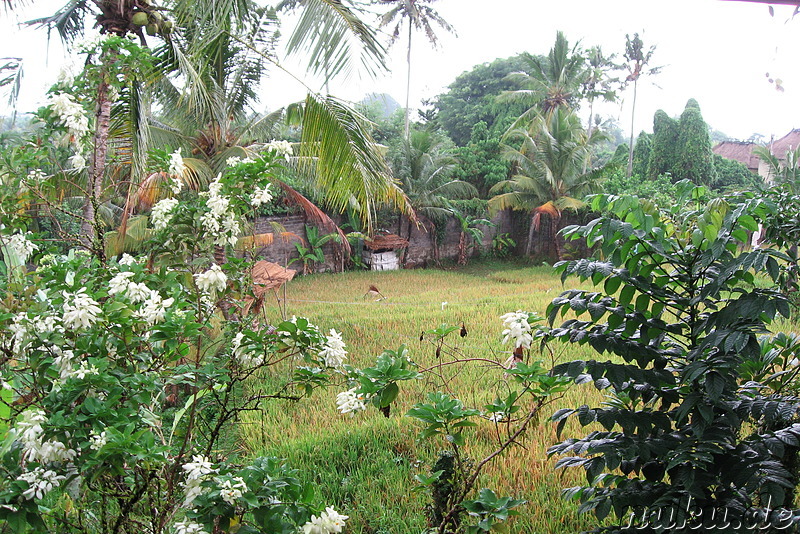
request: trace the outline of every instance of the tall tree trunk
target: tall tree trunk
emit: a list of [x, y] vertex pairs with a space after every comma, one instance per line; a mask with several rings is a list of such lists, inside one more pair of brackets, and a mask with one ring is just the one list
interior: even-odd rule
[[633, 155], [634, 149], [633, 141], [634, 139], [634, 129], [635, 107], [636, 103], [637, 91], [638, 80], [634, 78], [634, 87], [632, 107], [631, 128], [629, 148], [629, 156], [627, 169], [626, 176], [629, 178], [632, 174]]
[[[593, 116], [594, 118], [593, 110], [594, 98], [591, 98], [589, 102], [589, 117], [587, 129], [587, 139], [591, 139], [592, 132], [593, 128]], [[582, 173], [585, 174], [587, 171], [591, 156], [591, 152], [587, 151], [587, 156], [584, 160], [582, 169]]]
[[103, 190], [103, 180], [105, 173], [109, 137], [111, 108], [110, 87], [104, 75], [98, 86], [95, 116], [95, 130], [92, 142], [92, 151], [89, 170], [89, 183], [86, 191], [87, 197], [83, 210], [83, 220], [81, 226], [81, 242], [93, 253], [105, 261], [101, 227], [100, 223], [96, 216]]
[[551, 232], [557, 261], [561, 261], [563, 254], [563, 250], [561, 245], [559, 233], [560, 228], [561, 216], [557, 217], [551, 216]]
[[409, 19], [408, 45], [407, 52], [407, 87], [405, 109], [405, 137], [408, 141], [410, 129], [409, 118], [410, 85], [411, 71], [411, 49], [412, 27], [412, 23]]
[[534, 236], [535, 227], [533, 219], [536, 215], [532, 215], [525, 251], [525, 256], [530, 256], [532, 250], [533, 234]]
[[466, 232], [462, 231], [460, 234], [458, 249], [457, 265], [466, 265], [467, 261], [467, 237]]

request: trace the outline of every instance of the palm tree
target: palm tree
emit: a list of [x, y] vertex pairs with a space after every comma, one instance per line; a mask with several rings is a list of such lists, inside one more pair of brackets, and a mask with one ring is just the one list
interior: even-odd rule
[[407, 88], [405, 108], [405, 137], [408, 138], [410, 133], [409, 124], [409, 107], [411, 76], [411, 44], [412, 30], [423, 30], [428, 40], [435, 48], [438, 44], [438, 38], [433, 30], [432, 23], [436, 24], [447, 32], [455, 33], [454, 28], [427, 4], [435, 2], [437, 0], [379, 0], [380, 4], [391, 5], [391, 9], [382, 16], [380, 26], [382, 27], [394, 24], [390, 40], [390, 46], [399, 38], [403, 24], [407, 22], [408, 26], [407, 49]]
[[[402, 141], [399, 150], [390, 155], [390, 161], [393, 171], [413, 210], [413, 215], [398, 218], [398, 227], [397, 234], [402, 235], [403, 220], [408, 222], [407, 233], [409, 240], [412, 232], [412, 225], [415, 221], [422, 226], [433, 235], [438, 224], [445, 224], [448, 217], [453, 216], [454, 212], [447, 200], [452, 199], [478, 197], [478, 191], [472, 184], [452, 178], [458, 167], [458, 161], [451, 153], [452, 142], [427, 130], [413, 130], [409, 138]], [[434, 258], [438, 261], [438, 242], [433, 238]]]
[[[453, 179], [458, 163], [445, 140], [429, 131], [423, 130], [413, 130], [409, 139], [403, 140], [400, 149], [391, 159], [392, 170], [417, 217], [432, 224], [444, 220], [453, 213], [449, 206], [448, 199], [468, 198], [478, 196], [478, 191], [473, 185], [461, 180]], [[408, 218], [408, 234], [410, 238], [412, 219]], [[400, 217], [397, 234], [401, 234], [401, 224], [404, 218]]]
[[563, 32], [558, 30], [556, 40], [547, 57], [538, 57], [525, 52], [521, 57], [528, 65], [527, 72], [520, 72], [509, 74], [508, 79], [519, 84], [520, 89], [502, 94], [502, 100], [521, 102], [529, 106], [528, 110], [521, 115], [508, 130], [517, 129], [533, 120], [540, 113], [549, 114], [560, 108], [575, 109], [582, 97], [582, 84], [586, 78], [586, 60], [577, 44], [571, 48]]
[[[159, 7], [147, 0], [71, 0], [50, 16], [30, 21], [29, 24], [55, 29], [66, 43], [70, 43], [83, 34], [86, 16], [94, 15], [96, 20], [95, 27], [103, 34], [124, 37], [129, 33], [136, 34], [143, 46], [147, 46], [144, 25], [134, 18], [143, 16], [147, 24], [147, 33], [165, 35], [169, 33], [171, 26], [164, 18]], [[84, 245], [103, 258], [102, 225], [96, 215], [103, 194], [107, 160], [112, 127], [112, 88], [105, 73], [116, 60], [117, 52], [109, 49], [97, 60], [101, 68], [100, 80], [96, 89], [94, 130], [88, 167], [88, 182], [82, 215], [81, 234]]]
[[[508, 208], [529, 211], [532, 217], [525, 253], [530, 255], [534, 233], [541, 228], [543, 216], [549, 220], [549, 238], [557, 258], [561, 258], [562, 253], [557, 233], [560, 229], [562, 211], [566, 209], [577, 209], [585, 205], [580, 199], [594, 188], [595, 171], [583, 173], [584, 162], [590, 157], [590, 147], [602, 139], [603, 134], [595, 130], [591, 137], [587, 135], [575, 113], [563, 107], [558, 107], [548, 114], [540, 113], [527, 128], [519, 128], [508, 133], [503, 148], [503, 156], [512, 163], [514, 171], [513, 177], [497, 184], [489, 191], [494, 195], [489, 201], [489, 207], [492, 212]], [[516, 141], [513, 147], [508, 141]]]
[[657, 67], [645, 69], [646, 65], [651, 61], [652, 56], [655, 51], [655, 45], [645, 51], [643, 42], [636, 32], [633, 38], [626, 34], [626, 48], [624, 56], [627, 61], [625, 67], [628, 71], [627, 82], [633, 82], [633, 99], [631, 109], [631, 133], [629, 147], [629, 156], [627, 170], [627, 177], [631, 177], [633, 164], [635, 111], [638, 83], [639, 79], [643, 76], [658, 74], [662, 67]]
[[[264, 73], [264, 60], [275, 63], [275, 59], [262, 49], [271, 34], [264, 29], [273, 23], [274, 12], [260, 8], [251, 0], [176, 0], [174, 10], [185, 33], [174, 39], [166, 39], [161, 51], [162, 61], [159, 66], [167, 73], [179, 69], [185, 82], [183, 93], [164, 83], [159, 96], [172, 95], [174, 102], [183, 100], [196, 113], [209, 120], [204, 124], [209, 153], [220, 154], [231, 140], [229, 125], [238, 120], [237, 113], [246, 108], [255, 95], [251, 87]], [[303, 168], [313, 169], [316, 183], [324, 190], [328, 201], [340, 210], [351, 203], [361, 208], [361, 217], [370, 226], [376, 201], [389, 200], [402, 207], [405, 200], [368, 134], [365, 120], [341, 101], [309, 94], [303, 107], [303, 142], [298, 160]], [[312, 44], [311, 60], [320, 64], [336, 56], [335, 71], [348, 62], [345, 57], [352, 49], [351, 35], [382, 62], [382, 52], [370, 29], [358, 21], [354, 12], [344, 7], [340, 0], [300, 0], [296, 3], [307, 13], [320, 13], [327, 10], [325, 32], [317, 32], [319, 27], [301, 22], [309, 19], [304, 14], [293, 37], [294, 42]], [[72, 0], [52, 16], [32, 22], [56, 29], [68, 41], [81, 33], [85, 16], [92, 14], [98, 15], [101, 32], [123, 34], [133, 28], [133, 17], [146, 6], [155, 11], [149, 0]], [[110, 101], [101, 85], [98, 98], [101, 103], [90, 176], [94, 200], [87, 202], [89, 211], [97, 203], [105, 171], [104, 165], [110, 130], [104, 117], [110, 116]], [[102, 256], [98, 225], [94, 224], [87, 232], [94, 235], [92, 248]], [[237, 63], [245, 50], [249, 54], [247, 62]], [[96, 222], [93, 212], [87, 211], [86, 221]], [[138, 34], [144, 43], [144, 36], [138, 27]]]

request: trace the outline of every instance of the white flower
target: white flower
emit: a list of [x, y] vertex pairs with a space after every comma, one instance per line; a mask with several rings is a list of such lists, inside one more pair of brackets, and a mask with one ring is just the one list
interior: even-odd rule
[[165, 319], [166, 309], [170, 307], [174, 302], [174, 298], [163, 300], [160, 294], [156, 291], [152, 290], [149, 297], [144, 303], [141, 309], [134, 314], [151, 326], [164, 320]]
[[46, 176], [42, 170], [38, 169], [34, 169], [29, 172], [27, 176], [27, 181], [35, 183], [39, 183], [45, 180]]
[[72, 350], [66, 350], [62, 351], [56, 347], [53, 347], [55, 353], [57, 353], [53, 361], [54, 365], [59, 371], [61, 380], [65, 380], [72, 376], [73, 376], [73, 369], [75, 360], [75, 356]]
[[121, 265], [132, 265], [136, 264], [136, 260], [130, 255], [126, 253], [123, 253], [122, 257], [118, 260], [118, 264]]
[[245, 335], [239, 331], [232, 341], [232, 351], [235, 359], [244, 367], [254, 367], [263, 365], [264, 361], [263, 355], [254, 354], [249, 345], [241, 345]]
[[178, 200], [173, 198], [160, 200], [151, 210], [151, 222], [154, 229], [159, 230], [166, 228], [172, 216], [171, 212], [178, 204]]
[[506, 419], [506, 413], [504, 412], [491, 412], [493, 413], [489, 414], [488, 418], [491, 422], [498, 423]]
[[226, 164], [231, 167], [235, 166], [242, 161], [240, 157], [234, 156], [233, 156], [226, 159]]
[[249, 491], [244, 481], [241, 477], [235, 477], [232, 484], [232, 480], [224, 480], [220, 482], [219, 487], [220, 494], [224, 501], [233, 506], [235, 506], [235, 500], [241, 498], [244, 492]]
[[175, 523], [175, 534], [208, 534], [204, 529], [204, 528], [201, 524], [194, 522], [189, 519], [185, 519]]
[[322, 350], [319, 352], [319, 356], [325, 360], [325, 364], [329, 367], [336, 368], [340, 367], [347, 358], [347, 352], [345, 349], [345, 344], [342, 339], [341, 334], [334, 329], [330, 329], [330, 336], [326, 336], [326, 340]]
[[64, 311], [62, 319], [65, 328], [87, 328], [99, 321], [98, 316], [101, 312], [99, 305], [96, 301], [86, 294], [86, 288], [84, 287], [74, 294], [64, 293], [66, 301], [63, 306]]
[[74, 71], [75, 65], [71, 62], [62, 65], [59, 71], [57, 78], [57, 82], [67, 85], [72, 85], [74, 81]]
[[90, 368], [85, 361], [82, 361], [79, 368], [72, 373], [72, 376], [74, 376], [81, 380], [85, 379], [86, 375], [99, 375], [99, 370], [93, 364]]
[[207, 293], [213, 293], [217, 291], [224, 291], [227, 285], [227, 277], [218, 264], [213, 264], [210, 269], [203, 273], [195, 274], [194, 276], [198, 289]]
[[65, 476], [57, 475], [53, 470], [46, 470], [41, 467], [38, 467], [33, 471], [25, 473], [16, 478], [19, 480], [29, 483], [29, 488], [22, 493], [24, 497], [29, 500], [36, 499], [41, 499], [52, 489], [59, 486], [61, 480], [64, 480]]
[[80, 154], [75, 154], [69, 158], [68, 161], [71, 169], [77, 171], [82, 171], [86, 166], [86, 159]]
[[250, 202], [253, 207], [259, 207], [263, 204], [267, 204], [274, 198], [270, 189], [271, 184], [267, 184], [263, 189], [256, 188], [254, 192]]
[[123, 294], [127, 292], [128, 288], [131, 284], [130, 278], [136, 274], [129, 271], [123, 271], [116, 274], [109, 282], [109, 295], [113, 295], [119, 293]]
[[360, 388], [356, 387], [347, 391], [341, 392], [337, 395], [336, 399], [337, 409], [343, 414], [349, 413], [353, 414], [358, 411], [366, 410], [366, 403], [367, 399], [364, 394], [355, 392]]
[[201, 483], [217, 471], [213, 469], [212, 464], [205, 456], [199, 455], [194, 455], [191, 462], [185, 464], [181, 467], [186, 473], [186, 481], [184, 484], [185, 494], [184, 507], [190, 507], [197, 496], [201, 495], [205, 491]]
[[524, 347], [522, 348], [530, 349], [532, 341], [531, 327], [528, 321], [528, 313], [519, 310], [505, 314], [500, 317], [505, 328], [502, 333], [503, 337], [502, 343], [507, 343], [513, 339], [515, 348]]
[[74, 137], [74, 141], [77, 143], [81, 137], [89, 131], [89, 119], [85, 116], [83, 108], [78, 102], [76, 102], [73, 96], [67, 93], [58, 93], [50, 96], [48, 104], [62, 125], [66, 126], [70, 135]]
[[17, 233], [11, 236], [6, 243], [6, 246], [16, 255], [20, 258], [23, 263], [27, 260], [30, 255], [32, 255], [35, 250], [38, 250], [38, 246], [27, 239], [25, 235]]
[[168, 171], [169, 174], [175, 176], [182, 176], [186, 169], [181, 153], [182, 148], [178, 148], [176, 151], [170, 154], [169, 170]]
[[266, 146], [266, 148], [275, 152], [279, 155], [293, 155], [293, 149], [291, 143], [285, 140], [271, 140]]
[[73, 449], [68, 448], [64, 443], [56, 440], [48, 440], [35, 447], [28, 449], [27, 459], [30, 461], [37, 461], [41, 464], [47, 464], [53, 462], [64, 462], [72, 460], [77, 456], [77, 452]]
[[126, 294], [130, 301], [136, 303], [143, 302], [147, 300], [151, 297], [152, 291], [143, 283], [138, 283], [130, 282], [127, 288]]
[[29, 410], [22, 413], [22, 420], [17, 423], [15, 427], [15, 432], [21, 441], [30, 443], [35, 442], [39, 442], [44, 431], [42, 425], [48, 421], [44, 411], [40, 410]]
[[337, 512], [331, 507], [326, 507], [325, 511], [321, 513], [319, 517], [312, 515], [311, 520], [302, 526], [303, 534], [322, 534], [341, 533], [349, 516], [342, 515]]
[[94, 450], [99, 450], [107, 444], [107, 438], [106, 431], [103, 431], [99, 434], [92, 430], [90, 437], [90, 448]]

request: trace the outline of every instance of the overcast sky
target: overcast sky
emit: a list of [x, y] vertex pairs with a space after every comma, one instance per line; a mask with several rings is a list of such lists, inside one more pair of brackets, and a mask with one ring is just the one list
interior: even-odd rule
[[[457, 29], [457, 37], [440, 31], [441, 45], [435, 50], [418, 34], [412, 44], [412, 108], [422, 98], [431, 98], [440, 93], [461, 73], [481, 63], [527, 51], [536, 54], [545, 54], [554, 42], [557, 29], [564, 31], [571, 43], [580, 40], [583, 46], [603, 45], [604, 52], [622, 55], [626, 33], [639, 32], [647, 46], [657, 45], [651, 64], [664, 67], [662, 73], [640, 84], [634, 130], [652, 131], [652, 114], [659, 108], [677, 117], [690, 97], [698, 100], [706, 122], [732, 137], [744, 139], [755, 133], [780, 137], [800, 123], [800, 17], [791, 20], [792, 8], [778, 5], [772, 18], [765, 4], [715, 0], [608, 0], [561, 0], [553, 3], [534, 0], [440, 0], [432, 6]], [[47, 47], [44, 30], [19, 29], [16, 22], [45, 14], [64, 3], [56, 0], [38, 0], [26, 10], [4, 15], [0, 28], [0, 56], [23, 56], [26, 72], [20, 109], [31, 110], [43, 101], [44, 89], [53, 82], [66, 57], [56, 37]], [[405, 41], [401, 39], [390, 52], [391, 73], [376, 80], [352, 79], [331, 84], [331, 92], [351, 100], [360, 100], [368, 92], [388, 92], [401, 104], [405, 99]], [[303, 87], [275, 71], [262, 87], [262, 106], [272, 109], [305, 96]], [[630, 93], [623, 93], [621, 103], [607, 106], [601, 112], [618, 120], [625, 130], [630, 130]], [[785, 92], [777, 92], [765, 74], [782, 80]], [[302, 70], [287, 60], [287, 65], [295, 74]]]

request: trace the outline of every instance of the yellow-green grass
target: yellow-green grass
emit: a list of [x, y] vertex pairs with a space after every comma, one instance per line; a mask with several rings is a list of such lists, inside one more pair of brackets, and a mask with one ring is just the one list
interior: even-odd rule
[[[375, 410], [352, 417], [340, 415], [335, 408], [335, 390], [322, 391], [299, 403], [276, 401], [265, 403], [263, 411], [250, 413], [242, 420], [241, 433], [245, 447], [250, 454], [269, 454], [287, 458], [316, 487], [321, 502], [334, 506], [351, 516], [349, 532], [419, 533], [425, 526], [426, 493], [415, 490], [414, 474], [428, 472], [439, 451], [447, 447], [441, 442], [418, 443], [414, 422], [403, 416], [412, 405], [425, 400], [426, 392], [440, 390], [451, 391], [468, 406], [478, 408], [509, 389], [505, 375], [498, 366], [479, 362], [446, 367], [440, 377], [428, 372], [424, 380], [401, 384], [401, 394], [388, 420]], [[287, 285], [287, 315], [305, 316], [326, 331], [332, 327], [342, 332], [348, 346], [350, 363], [356, 366], [369, 366], [384, 349], [407, 345], [412, 358], [423, 368], [452, 360], [446, 349], [438, 360], [430, 340], [419, 341], [420, 333], [443, 323], [465, 325], [469, 335], [449, 337], [462, 356], [506, 361], [509, 347], [500, 345], [501, 314], [519, 309], [544, 314], [547, 304], [564, 289], [550, 267], [481, 264], [461, 271], [428, 270], [324, 274], [300, 278]], [[591, 526], [591, 518], [578, 516], [575, 504], [560, 500], [560, 488], [581, 483], [582, 472], [553, 472], [554, 460], [547, 460], [546, 449], [557, 441], [553, 425], [545, 420], [556, 408], [598, 402], [602, 397], [591, 387], [576, 387], [555, 404], [545, 408], [538, 426], [530, 430], [519, 445], [489, 465], [478, 486], [492, 488], [497, 492], [530, 501], [510, 524], [511, 532], [576, 532]], [[477, 461], [493, 450], [502, 427], [486, 421], [471, 433], [466, 452]], [[559, 347], [554, 355], [531, 353], [531, 359], [544, 359], [547, 366], [560, 359], [597, 357], [586, 348]], [[366, 293], [370, 285], [375, 285], [387, 299], [378, 301]], [[569, 425], [564, 434], [578, 436], [587, 431]], [[269, 309], [270, 319], [279, 319], [277, 304]]]
[[[425, 400], [425, 393], [442, 389], [459, 397], [467, 406], [479, 408], [509, 387], [501, 369], [480, 361], [462, 366], [447, 366], [440, 377], [428, 372], [424, 380], [402, 384], [402, 392], [388, 420], [375, 410], [352, 417], [337, 414], [334, 389], [315, 393], [312, 398], [296, 403], [277, 401], [265, 404], [263, 412], [247, 414], [240, 431], [249, 454], [269, 454], [287, 458], [306, 480], [316, 485], [319, 499], [351, 516], [349, 531], [367, 533], [419, 533], [425, 528], [426, 493], [415, 490], [414, 474], [427, 473], [444, 443], [416, 441], [417, 427], [403, 414], [414, 404]], [[306, 316], [326, 331], [332, 327], [342, 332], [348, 346], [350, 361], [354, 366], [369, 366], [384, 349], [407, 345], [421, 369], [452, 360], [446, 349], [438, 360], [431, 339], [419, 340], [420, 333], [444, 323], [466, 326], [468, 337], [450, 336], [453, 347], [461, 356], [483, 358], [503, 362], [509, 355], [509, 347], [500, 345], [501, 314], [519, 309], [543, 314], [550, 301], [565, 289], [551, 267], [482, 263], [459, 270], [432, 270], [323, 274], [292, 280], [286, 291], [288, 315]], [[528, 500], [520, 516], [510, 521], [510, 532], [540, 533], [577, 532], [592, 526], [592, 517], [578, 515], [575, 503], [561, 501], [560, 488], [583, 483], [581, 471], [554, 472], [554, 460], [546, 457], [547, 448], [558, 441], [553, 425], [545, 420], [555, 409], [602, 402], [602, 395], [589, 386], [575, 387], [543, 412], [539, 425], [529, 431], [519, 445], [489, 465], [479, 482], [480, 486]], [[499, 428], [486, 421], [473, 431], [466, 451], [476, 461], [494, 449]], [[530, 353], [530, 359], [543, 359], [546, 365], [569, 359], [605, 358], [584, 347], [560, 345], [553, 354]], [[564, 431], [565, 436], [584, 436], [588, 430], [571, 423]], [[387, 299], [380, 301], [364, 293], [374, 284]], [[796, 325], [787, 321], [777, 321], [772, 330], [794, 330]], [[267, 310], [273, 320], [280, 319], [277, 303]], [[579, 287], [577, 280], [571, 279], [568, 288]]]

